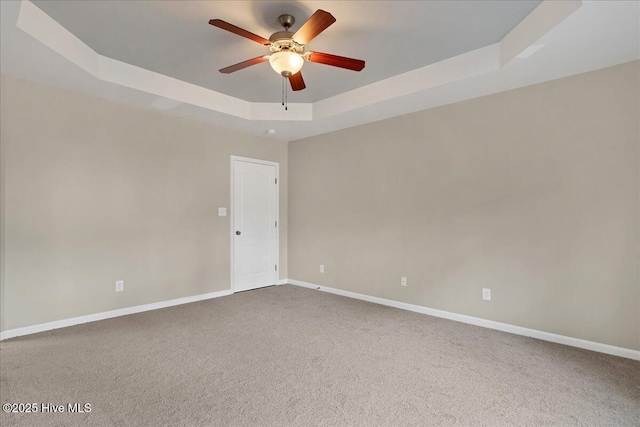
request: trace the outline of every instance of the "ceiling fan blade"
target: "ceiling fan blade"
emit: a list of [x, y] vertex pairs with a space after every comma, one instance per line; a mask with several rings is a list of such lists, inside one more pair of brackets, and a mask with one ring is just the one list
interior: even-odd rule
[[271, 45], [269, 40], [250, 32], [241, 28], [219, 19], [213, 19], [209, 21], [209, 24], [214, 26], [228, 31], [251, 40], [263, 45]]
[[325, 53], [317, 52], [311, 52], [308, 58], [309, 61], [328, 65], [356, 71], [361, 71], [365, 66], [365, 61], [351, 58], [334, 55]]
[[319, 9], [300, 27], [292, 37], [297, 43], [305, 45], [335, 22], [337, 20], [329, 13]]
[[262, 56], [247, 60], [225, 68], [218, 70], [222, 73], [229, 74], [259, 63], [265, 62], [269, 60], [269, 55]]
[[292, 88], [293, 91], [297, 91], [302, 90], [306, 88], [301, 72], [300, 70], [298, 73], [294, 74], [289, 77], [290, 84]]

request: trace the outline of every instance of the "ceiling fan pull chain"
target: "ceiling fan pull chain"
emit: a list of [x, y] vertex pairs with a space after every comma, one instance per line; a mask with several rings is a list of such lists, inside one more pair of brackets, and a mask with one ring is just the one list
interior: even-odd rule
[[288, 87], [286, 80], [289, 79], [285, 77], [285, 111], [289, 110], [288, 109]]
[[282, 76], [282, 106], [286, 105], [285, 104], [284, 100], [285, 82], [285, 78], [286, 77]]

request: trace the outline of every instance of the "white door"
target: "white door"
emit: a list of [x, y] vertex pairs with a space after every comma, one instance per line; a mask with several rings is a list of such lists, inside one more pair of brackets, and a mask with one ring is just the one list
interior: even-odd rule
[[278, 250], [277, 215], [278, 209], [277, 164], [256, 160], [232, 158], [233, 181], [232, 186], [232, 197], [233, 219], [232, 223], [233, 255], [232, 265], [233, 271], [233, 291], [237, 292], [276, 284], [278, 275], [277, 270]]

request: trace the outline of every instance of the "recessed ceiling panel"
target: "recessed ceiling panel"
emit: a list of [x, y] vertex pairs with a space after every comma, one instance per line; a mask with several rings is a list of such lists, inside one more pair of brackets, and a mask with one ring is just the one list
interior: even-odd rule
[[209, 19], [219, 18], [267, 38], [274, 32], [282, 30], [277, 21], [279, 14], [293, 14], [296, 20], [293, 32], [317, 9], [323, 9], [335, 16], [338, 21], [308, 44], [308, 49], [366, 60], [366, 68], [359, 73], [315, 63], [306, 63], [302, 69], [307, 89], [290, 94], [289, 102], [313, 102], [498, 42], [536, 7], [541, 1], [370, 1], [269, 2], [135, 1], [47, 1], [33, 1], [40, 8], [99, 54], [252, 102], [279, 102], [281, 94], [281, 79], [266, 62], [231, 74], [220, 74], [219, 69], [269, 52], [266, 47], [209, 25]]

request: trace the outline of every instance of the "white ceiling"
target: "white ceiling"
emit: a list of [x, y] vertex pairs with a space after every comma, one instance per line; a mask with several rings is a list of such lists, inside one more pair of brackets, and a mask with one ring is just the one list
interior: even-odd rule
[[277, 21], [279, 14], [292, 13], [296, 19], [294, 31], [318, 8], [333, 14], [338, 21], [310, 43], [308, 49], [366, 60], [366, 68], [360, 73], [308, 62], [302, 70], [308, 89], [290, 94], [290, 102], [308, 103], [317, 101], [498, 42], [536, 7], [541, 1], [324, 1], [300, 2], [231, 1], [217, 2], [189, 1], [62, 1], [40, 0], [33, 3], [99, 54], [245, 100], [255, 102], [279, 102], [281, 94], [281, 78], [265, 63], [228, 75], [218, 73], [218, 69], [267, 53], [266, 47], [209, 25], [208, 19], [220, 18], [267, 38], [273, 32], [282, 30]]
[[[640, 1], [544, 1], [506, 36], [498, 43], [348, 91], [314, 103], [292, 104], [288, 112], [283, 111], [279, 103], [252, 103], [208, 89], [100, 56], [35, 6], [26, 1], [0, 1], [0, 71], [5, 74], [51, 86], [112, 100], [141, 108], [153, 108], [172, 115], [198, 120], [268, 138], [290, 141], [417, 111], [640, 59]], [[532, 45], [544, 45], [535, 54], [525, 59], [515, 56]], [[276, 135], [267, 135], [266, 130], [272, 128], [278, 130]], [[236, 2], [227, 2], [232, 11]], [[227, 19], [241, 25], [246, 25], [238, 20]]]

